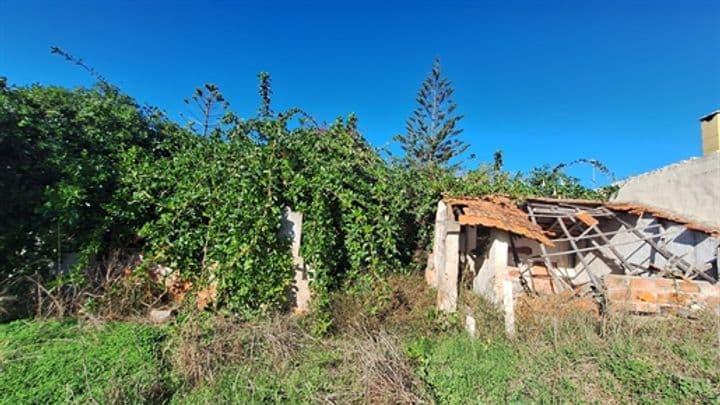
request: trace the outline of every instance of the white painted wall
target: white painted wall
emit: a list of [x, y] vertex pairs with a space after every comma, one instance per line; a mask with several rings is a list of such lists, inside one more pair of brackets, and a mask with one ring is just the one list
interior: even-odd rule
[[720, 152], [716, 152], [703, 157], [690, 159], [630, 178], [620, 183], [620, 188], [618, 194], [613, 201], [620, 202], [635, 202], [677, 214], [688, 219], [706, 224], [720, 229]]

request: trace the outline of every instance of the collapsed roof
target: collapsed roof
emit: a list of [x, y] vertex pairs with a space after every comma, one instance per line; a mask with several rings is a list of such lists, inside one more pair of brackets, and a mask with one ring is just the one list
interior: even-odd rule
[[553, 246], [553, 244], [538, 225], [530, 222], [527, 213], [523, 211], [509, 198], [502, 196], [488, 196], [480, 198], [450, 198], [444, 200], [456, 214], [461, 225], [480, 225], [484, 227], [498, 229], [529, 238], [548, 246]]
[[496, 195], [491, 195], [480, 197], [467, 197], [447, 198], [443, 199], [456, 213], [458, 221], [461, 225], [479, 225], [489, 228], [504, 230], [514, 234], [532, 239], [549, 246], [553, 245], [543, 228], [536, 223], [532, 222], [527, 210], [530, 202], [548, 209], [550, 205], [551, 217], [555, 214], [575, 214], [582, 212], [596, 216], [605, 216], [603, 208], [615, 212], [624, 212], [640, 216], [644, 214], [648, 214], [656, 218], [676, 223], [684, 226], [688, 229], [704, 233], [714, 237], [720, 237], [720, 229], [690, 221], [678, 215], [640, 204], [630, 203], [616, 203], [582, 199], [565, 199], [538, 197], [528, 198], [525, 203], [519, 206], [506, 196]]
[[[720, 230], [689, 221], [679, 216], [639, 204], [609, 203], [591, 200], [571, 199], [529, 198], [519, 206], [505, 196], [488, 196], [479, 198], [447, 198], [443, 200], [450, 207], [460, 225], [476, 225], [501, 230], [539, 242], [542, 253], [532, 259], [543, 264], [558, 283], [569, 289], [577, 287], [571, 278], [561, 275], [552, 260], [561, 255], [573, 256], [579, 259], [580, 271], [586, 272], [590, 282], [600, 293], [603, 289], [602, 283], [592, 271], [585, 257], [585, 253], [596, 252], [613, 262], [628, 275], [636, 275], [651, 271], [665, 277], [687, 279], [700, 278], [714, 283], [718, 280], [707, 272], [713, 267], [708, 263], [696, 264], [673, 252], [668, 247], [669, 242], [659, 240], [664, 233], [663, 224], [643, 225], [629, 223], [624, 213], [669, 222], [714, 238], [720, 237]], [[643, 243], [666, 260], [660, 269], [655, 265], [640, 266], [633, 262], [617, 246], [630, 243]], [[617, 222], [619, 229], [610, 231], [604, 230], [599, 223]], [[571, 247], [566, 250], [549, 252], [546, 247], [553, 247], [559, 244]], [[614, 238], [619, 234], [627, 235], [630, 241], [618, 241]]]

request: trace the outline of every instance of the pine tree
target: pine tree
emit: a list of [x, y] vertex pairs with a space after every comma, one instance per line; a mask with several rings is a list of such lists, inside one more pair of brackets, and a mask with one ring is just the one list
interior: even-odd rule
[[440, 60], [436, 58], [431, 72], [424, 81], [417, 95], [416, 100], [419, 105], [413, 112], [406, 122], [406, 134], [394, 137], [400, 142], [405, 154], [405, 158], [409, 163], [424, 166], [438, 165], [444, 167], [452, 167], [449, 161], [467, 151], [468, 145], [456, 138], [463, 130], [455, 127], [464, 116], [453, 114], [458, 106], [450, 99], [454, 92], [450, 81], [442, 76]]

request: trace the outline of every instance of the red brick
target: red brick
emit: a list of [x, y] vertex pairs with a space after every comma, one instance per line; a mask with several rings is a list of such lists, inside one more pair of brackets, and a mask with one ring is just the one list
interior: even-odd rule
[[552, 282], [550, 279], [533, 278], [533, 284], [535, 291], [539, 294], [554, 294]]
[[545, 276], [549, 275], [547, 268], [543, 266], [538, 265], [534, 265], [533, 267], [532, 265], [532, 272], [533, 276]]
[[653, 303], [657, 302], [657, 297], [653, 292], [647, 291], [643, 291], [631, 290], [631, 301], [638, 301], [646, 303]]
[[614, 275], [608, 275], [605, 279], [606, 288], [611, 289], [621, 287], [626, 288], [628, 284], [628, 279], [626, 276]]
[[656, 313], [660, 312], [660, 308], [658, 305], [650, 303], [641, 303], [637, 302], [639, 303], [632, 303], [632, 307], [631, 311], [645, 313]]
[[655, 282], [658, 288], [674, 288], [676, 284], [676, 280], [664, 278], [659, 278], [661, 279], [656, 279], [656, 281]]
[[720, 306], [720, 296], [704, 296], [699, 299], [704, 303], [704, 304], [713, 309], [718, 310]]
[[691, 301], [689, 297], [685, 294], [673, 293], [658, 293], [656, 298], [659, 304], [684, 305]]
[[607, 296], [608, 300], [613, 301], [624, 301], [629, 299], [630, 297], [630, 291], [627, 287], [622, 289], [618, 288], [619, 289], [608, 290]]
[[679, 280], [677, 283], [677, 287], [679, 291], [686, 292], [696, 293], [701, 291], [700, 287], [695, 283], [694, 282]]
[[695, 284], [700, 287], [701, 291], [701, 294], [705, 296], [716, 296], [720, 297], [720, 284], [714, 284], [714, 285], [707, 282], [696, 282]]
[[660, 307], [656, 304], [637, 302], [623, 302], [614, 304], [613, 304], [612, 308], [617, 310], [633, 312], [646, 313], [660, 313]]
[[634, 277], [630, 279], [630, 286], [632, 290], [655, 290], [657, 287], [655, 280], [647, 278]]

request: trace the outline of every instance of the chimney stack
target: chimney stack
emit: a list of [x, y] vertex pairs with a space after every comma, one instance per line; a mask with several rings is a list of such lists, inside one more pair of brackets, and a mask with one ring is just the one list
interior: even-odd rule
[[700, 117], [702, 137], [702, 144], [703, 156], [706, 156], [716, 152], [720, 151], [720, 110], [717, 110], [701, 118]]

